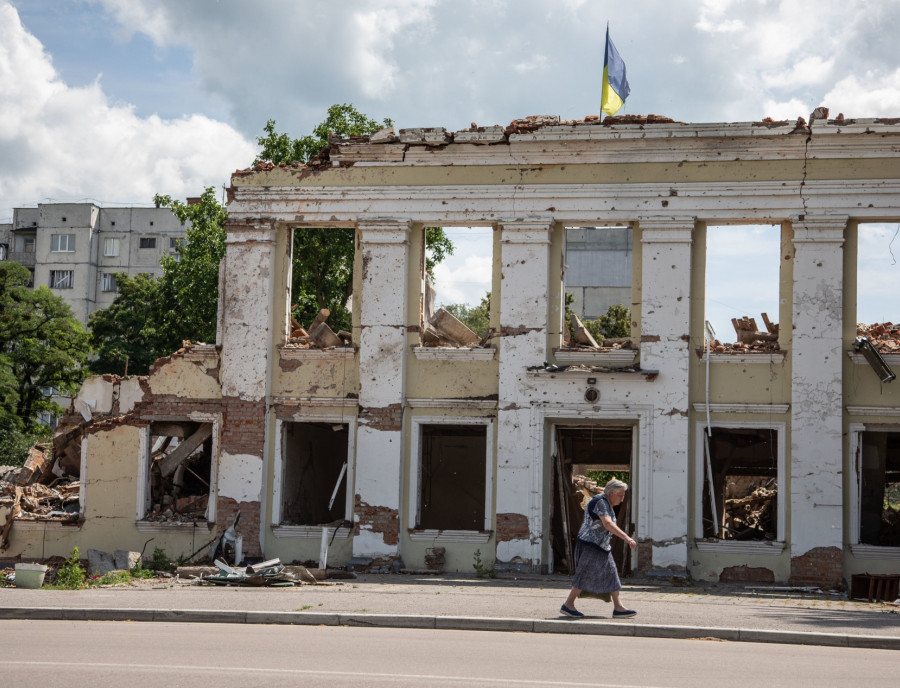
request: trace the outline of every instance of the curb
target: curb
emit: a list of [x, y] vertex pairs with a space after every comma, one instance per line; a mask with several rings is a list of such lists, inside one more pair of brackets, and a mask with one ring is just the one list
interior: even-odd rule
[[774, 631], [753, 629], [651, 625], [606, 621], [583, 621], [563, 619], [521, 619], [513, 618], [335, 613], [210, 610], [157, 610], [149, 609], [44, 607], [38, 608], [0, 607], [0, 620], [131, 621], [142, 622], [310, 625], [479, 631], [550, 633], [623, 636], [680, 639], [713, 639], [740, 642], [811, 645], [873, 649], [900, 650], [900, 637], [809, 632]]

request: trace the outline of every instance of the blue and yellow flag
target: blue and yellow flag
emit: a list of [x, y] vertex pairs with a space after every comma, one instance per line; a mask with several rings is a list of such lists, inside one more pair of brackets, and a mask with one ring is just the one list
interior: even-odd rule
[[630, 88], [626, 76], [626, 68], [624, 63], [609, 36], [609, 27], [607, 26], [602, 88], [601, 111], [609, 115], [614, 115], [623, 105], [630, 92]]

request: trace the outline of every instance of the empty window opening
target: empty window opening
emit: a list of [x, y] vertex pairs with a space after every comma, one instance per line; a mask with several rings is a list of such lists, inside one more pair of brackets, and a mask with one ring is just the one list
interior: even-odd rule
[[69, 270], [52, 270], [50, 273], [49, 287], [55, 289], [69, 289], [73, 288], [73, 271]]
[[281, 525], [325, 525], [344, 519], [346, 511], [346, 496], [349, 429], [347, 424], [337, 423], [293, 422], [285, 424], [284, 433], [283, 501]]
[[897, 311], [896, 289], [900, 281], [900, 265], [897, 260], [900, 255], [900, 224], [862, 223], [858, 227], [857, 256], [857, 336], [866, 336], [880, 353], [900, 353], [900, 315]]
[[141, 237], [139, 240], [139, 248], [144, 249], [156, 249], [156, 237]]
[[492, 341], [491, 320], [491, 295], [493, 276], [493, 244], [494, 230], [490, 227], [447, 227], [425, 229], [425, 248], [422, 263], [423, 286], [422, 291], [422, 345], [427, 346], [468, 347], [490, 346]]
[[53, 234], [51, 237], [51, 252], [75, 252], [75, 240], [76, 238], [74, 234]]
[[186, 421], [178, 422], [151, 422], [150, 429], [148, 487], [143, 519], [154, 521], [189, 522], [207, 519], [211, 486], [212, 448], [212, 424]]
[[[703, 537], [725, 540], [776, 540], [778, 533], [778, 431], [772, 428], [729, 428], [713, 427], [709, 441], [709, 456], [713, 487], [710, 491], [709, 470], [704, 461], [703, 503]], [[711, 505], [714, 500], [715, 510]]]
[[[632, 480], [633, 428], [629, 426], [590, 425], [585, 426], [557, 427], [555, 433], [556, 449], [552, 462], [551, 539], [555, 572], [569, 574], [574, 571], [573, 556], [577, 535], [583, 521], [586, 505], [593, 496], [602, 493], [604, 487], [611, 478], [617, 478], [630, 485], [624, 500], [615, 510], [617, 523], [626, 533], [633, 534], [635, 530], [633, 511], [634, 496]], [[622, 539], [612, 538], [613, 556], [620, 574], [627, 575], [632, 572], [632, 558]]]
[[859, 464], [860, 523], [859, 542], [866, 545], [900, 547], [900, 432], [881, 432], [867, 431], [861, 433]]
[[293, 232], [289, 342], [305, 348], [324, 349], [349, 346], [352, 342], [352, 295], [356, 236], [353, 228], [295, 228]]
[[633, 229], [628, 227], [566, 227], [565, 232], [564, 281], [565, 300], [563, 336], [563, 348], [630, 348], [632, 285]]
[[423, 425], [421, 429], [421, 451], [420, 460], [417, 529], [457, 530], [480, 531], [485, 527], [485, 505], [487, 438], [487, 426], [479, 424], [467, 425]]
[[770, 352], [778, 349], [779, 294], [781, 254], [781, 225], [751, 225], [747, 226], [708, 226], [706, 234], [705, 319], [713, 327], [712, 351], [720, 353]]

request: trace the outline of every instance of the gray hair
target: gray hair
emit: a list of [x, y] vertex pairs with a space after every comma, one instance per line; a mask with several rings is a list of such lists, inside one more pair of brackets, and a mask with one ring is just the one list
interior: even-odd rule
[[605, 486], [603, 490], [604, 495], [609, 496], [613, 492], [621, 490], [624, 491], [628, 489], [628, 485], [624, 482], [615, 478], [611, 478]]

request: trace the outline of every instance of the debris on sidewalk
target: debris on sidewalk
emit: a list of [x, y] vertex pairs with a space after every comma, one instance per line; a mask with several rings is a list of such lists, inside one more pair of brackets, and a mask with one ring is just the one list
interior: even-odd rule
[[[286, 587], [304, 584], [319, 584], [319, 578], [302, 566], [293, 566], [287, 567], [281, 563], [280, 559], [277, 558], [249, 565], [244, 568], [236, 568], [230, 566], [220, 559], [214, 561], [216, 573], [208, 575], [201, 575], [195, 579], [201, 584], [237, 586], [270, 587]], [[176, 570], [176, 574], [180, 576], [187, 572], [184, 568]], [[327, 573], [323, 571], [321, 575], [325, 577]], [[202, 567], [208, 571], [210, 567]]]

